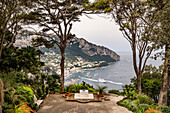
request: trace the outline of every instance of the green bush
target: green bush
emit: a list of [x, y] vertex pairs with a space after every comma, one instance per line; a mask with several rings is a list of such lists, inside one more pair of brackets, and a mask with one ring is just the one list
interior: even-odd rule
[[127, 97], [127, 98], [132, 100], [136, 99], [137, 96], [136, 89], [135, 85], [129, 84], [131, 85], [127, 85], [123, 86], [123, 88], [124, 92]]
[[55, 89], [55, 92], [60, 93], [62, 91], [59, 89]]
[[149, 99], [151, 98], [145, 95], [141, 94], [142, 95], [136, 95], [136, 99], [127, 98], [127, 97], [122, 100], [117, 102], [117, 104], [125, 107], [131, 111], [133, 111], [135, 113], [145, 113], [143, 112], [147, 110], [151, 107], [154, 107], [155, 109], [156, 106], [153, 100]]
[[150, 79], [146, 79], [142, 78], [142, 92], [149, 96], [149, 97], [153, 98], [156, 103], [158, 102], [158, 97], [160, 92], [161, 86], [162, 81], [158, 78]]
[[37, 98], [40, 99], [42, 95], [41, 90], [39, 87], [37, 90]]
[[135, 112], [137, 108], [138, 108], [136, 104], [134, 103], [133, 102], [133, 101], [127, 99], [123, 99], [125, 100], [122, 100], [118, 102], [117, 103], [117, 104], [125, 107], [129, 110], [134, 112], [134, 110]]
[[15, 89], [13, 88], [7, 91], [5, 91], [5, 93], [4, 97], [5, 101], [4, 105], [3, 112], [6, 112], [13, 108], [14, 108], [15, 105], [19, 105], [21, 102], [25, 102], [28, 103], [29, 106], [33, 105], [34, 102], [33, 97], [33, 92], [31, 88], [27, 86], [24, 86], [23, 84], [19, 84], [15, 86]]
[[146, 96], [147, 95], [139, 94], [141, 95], [137, 95], [137, 100], [139, 100], [140, 104], [146, 104], [150, 105], [154, 103], [151, 99], [150, 97]]
[[108, 93], [110, 93], [120, 95], [120, 92], [117, 90], [109, 90]]
[[65, 92], [75, 93], [79, 93], [81, 89], [82, 90], [88, 90], [90, 92], [95, 92], [97, 91], [88, 84], [83, 85], [83, 83], [81, 84], [73, 84], [66, 87], [65, 88]]
[[88, 89], [86, 85], [84, 87], [83, 84], [72, 84], [74, 85], [70, 85], [69, 88], [69, 92], [73, 93], [77, 93], [81, 90], [84, 89]]
[[138, 106], [140, 111], [143, 112], [149, 109], [149, 105], [147, 104], [141, 104], [139, 105]]
[[88, 86], [88, 91], [91, 92], [98, 92], [93, 88], [89, 88]]
[[161, 112], [166, 113], [170, 113], [170, 107], [166, 106], [158, 106], [158, 108]]
[[58, 79], [58, 75], [51, 75], [47, 76], [47, 85], [48, 83], [50, 93], [55, 93], [56, 88], [57, 89], [61, 89], [60, 88], [59, 80], [56, 79]]
[[13, 110], [13, 105], [12, 104], [8, 104], [8, 102], [4, 102], [3, 107], [3, 113], [5, 113], [11, 110], [12, 108]]
[[21, 72], [10, 72], [8, 73], [0, 73], [0, 77], [4, 84], [4, 88], [7, 89], [15, 87], [17, 84], [18, 83], [24, 83], [26, 80], [26, 76]]
[[[18, 99], [24, 102], [27, 102], [29, 104], [33, 104], [34, 103], [33, 96], [34, 93], [30, 87], [26, 86], [18, 86], [16, 90], [15, 95], [18, 96]], [[25, 99], [26, 99], [26, 100], [25, 101]]]

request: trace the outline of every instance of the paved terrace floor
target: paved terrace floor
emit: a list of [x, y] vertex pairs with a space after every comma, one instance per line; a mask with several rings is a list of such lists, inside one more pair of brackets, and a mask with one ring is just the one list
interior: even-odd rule
[[38, 112], [36, 113], [132, 113], [132, 112], [125, 108], [117, 105], [116, 102], [122, 99], [124, 98], [120, 96], [117, 97], [115, 96], [110, 96], [106, 97], [110, 99], [110, 101], [95, 102], [83, 103], [76, 102], [66, 101], [66, 99], [61, 96], [63, 95], [57, 94], [52, 94], [47, 97], [44, 102], [41, 106]]

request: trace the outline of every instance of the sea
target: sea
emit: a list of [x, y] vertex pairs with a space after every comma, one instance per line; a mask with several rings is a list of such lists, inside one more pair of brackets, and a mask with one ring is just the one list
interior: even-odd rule
[[[74, 84], [82, 83], [82, 81], [83, 81], [89, 84], [89, 85], [93, 85], [94, 88], [97, 88], [97, 85], [102, 86], [108, 86], [108, 88], [104, 91], [108, 92], [106, 91], [114, 89], [116, 90], [123, 91], [123, 87], [121, 87], [125, 85], [131, 83], [131, 78], [135, 77], [135, 74], [133, 66], [132, 57], [132, 53], [130, 52], [117, 52], [120, 56], [120, 61], [119, 61], [109, 64], [110, 65], [105, 67], [92, 69], [81, 70], [77, 72], [77, 71], [70, 73], [70, 78], [67, 80], [71, 80], [80, 79]], [[157, 67], [158, 67], [163, 64], [163, 61], [160, 59], [154, 60], [150, 58], [147, 63], [147, 65], [151, 64]]]

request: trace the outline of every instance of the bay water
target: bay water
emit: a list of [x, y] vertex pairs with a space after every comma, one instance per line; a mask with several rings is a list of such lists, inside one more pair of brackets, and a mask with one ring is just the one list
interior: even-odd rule
[[[123, 90], [122, 86], [126, 84], [130, 84], [131, 83], [130, 79], [136, 76], [134, 71], [132, 59], [132, 55], [131, 52], [118, 52], [118, 53], [120, 56], [120, 61], [119, 61], [112, 63], [108, 66], [100, 68], [91, 69], [81, 70], [77, 72], [73, 72], [71, 73], [71, 77], [67, 80], [75, 79], [79, 79], [77, 78], [81, 79], [75, 83], [82, 83], [82, 81], [83, 81], [91, 85], [93, 85], [94, 88], [97, 88], [97, 85], [102, 86], [107, 86], [109, 87], [105, 90], [107, 91], [113, 89], [115, 89], [121, 91]], [[151, 64], [158, 67], [160, 65], [162, 65], [163, 60], [162, 62], [159, 58], [158, 60], [149, 59], [147, 64]]]

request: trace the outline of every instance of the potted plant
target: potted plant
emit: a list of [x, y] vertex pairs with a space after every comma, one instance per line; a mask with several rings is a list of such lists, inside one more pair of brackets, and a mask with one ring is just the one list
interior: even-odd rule
[[99, 97], [103, 97], [103, 91], [107, 88], [109, 87], [107, 86], [96, 86], [98, 87], [97, 90], [99, 93], [98, 97], [99, 95]]
[[67, 91], [66, 96], [70, 96], [70, 93], [68, 92]]
[[66, 96], [70, 96], [69, 89], [71, 87], [67, 86], [66, 89]]

